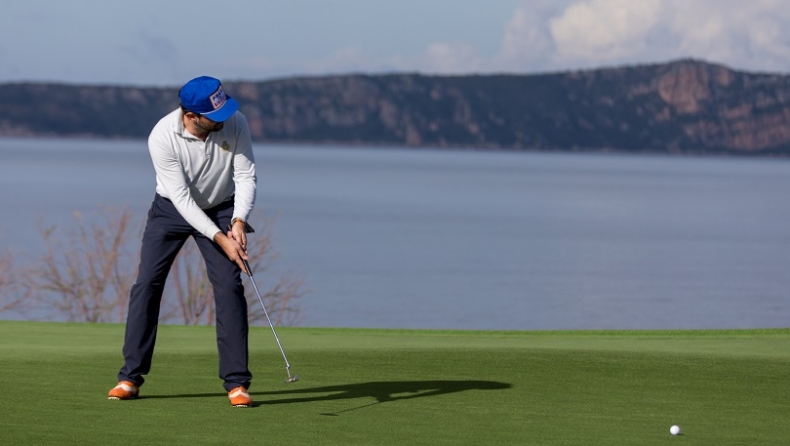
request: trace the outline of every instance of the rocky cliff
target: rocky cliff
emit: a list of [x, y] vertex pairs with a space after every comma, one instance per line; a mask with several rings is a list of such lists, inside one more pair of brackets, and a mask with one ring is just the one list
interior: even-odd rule
[[[354, 144], [375, 144], [492, 149], [544, 150], [594, 150], [684, 153], [790, 154], [790, 76], [741, 72], [699, 61], [685, 60], [672, 63], [537, 75], [425, 76], [416, 74], [352, 75], [286, 79], [261, 82], [226, 82], [226, 91], [240, 102], [255, 141]], [[0, 84], [0, 135], [71, 135], [145, 138], [156, 120], [177, 106], [177, 88], [152, 88], [34, 84]]]

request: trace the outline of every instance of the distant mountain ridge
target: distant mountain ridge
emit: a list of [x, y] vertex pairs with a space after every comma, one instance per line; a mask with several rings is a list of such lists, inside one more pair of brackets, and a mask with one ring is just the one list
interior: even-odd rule
[[[790, 75], [737, 72], [727, 67], [696, 60], [682, 60], [667, 63], [547, 74], [502, 75], [430, 76], [415, 74], [347, 75], [295, 78], [255, 82], [226, 82], [226, 91], [240, 102], [242, 112], [247, 116], [255, 142], [282, 142], [459, 147], [486, 149], [700, 153], [790, 154]], [[35, 83], [0, 83], [0, 136], [83, 136], [113, 138], [145, 138], [157, 120], [178, 106], [177, 87], [165, 88], [66, 85]]]

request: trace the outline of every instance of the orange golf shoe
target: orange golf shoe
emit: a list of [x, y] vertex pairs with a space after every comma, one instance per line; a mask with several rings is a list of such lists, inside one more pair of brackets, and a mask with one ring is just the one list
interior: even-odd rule
[[240, 386], [235, 388], [228, 392], [228, 396], [233, 407], [252, 407], [252, 401], [245, 387]]
[[131, 382], [127, 381], [120, 381], [117, 386], [110, 390], [108, 395], [108, 399], [115, 400], [126, 400], [133, 399], [137, 397], [139, 392], [139, 387]]

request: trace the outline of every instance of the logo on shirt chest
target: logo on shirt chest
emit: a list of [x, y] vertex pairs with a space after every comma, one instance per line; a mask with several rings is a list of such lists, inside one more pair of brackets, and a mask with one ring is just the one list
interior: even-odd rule
[[223, 140], [221, 144], [220, 143], [220, 148], [226, 151], [230, 151], [231, 147], [227, 140]]

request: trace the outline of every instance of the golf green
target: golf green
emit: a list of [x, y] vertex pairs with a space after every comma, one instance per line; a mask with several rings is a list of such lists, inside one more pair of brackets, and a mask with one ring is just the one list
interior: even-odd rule
[[[122, 363], [123, 325], [45, 323], [0, 321], [0, 388], [4, 403], [0, 408], [0, 445], [92, 445], [151, 444], [174, 445], [235, 444], [352, 445], [786, 445], [790, 440], [790, 329], [706, 331], [508, 332], [284, 328], [277, 329], [299, 383], [285, 384], [285, 366], [268, 327], [253, 327], [250, 339], [251, 369], [255, 377], [250, 392], [257, 406], [249, 409], [231, 408], [217, 375], [217, 356], [213, 327], [160, 326], [153, 368], [136, 401], [109, 401], [106, 396]], [[681, 425], [683, 435], [671, 436], [668, 429], [674, 424]]]

